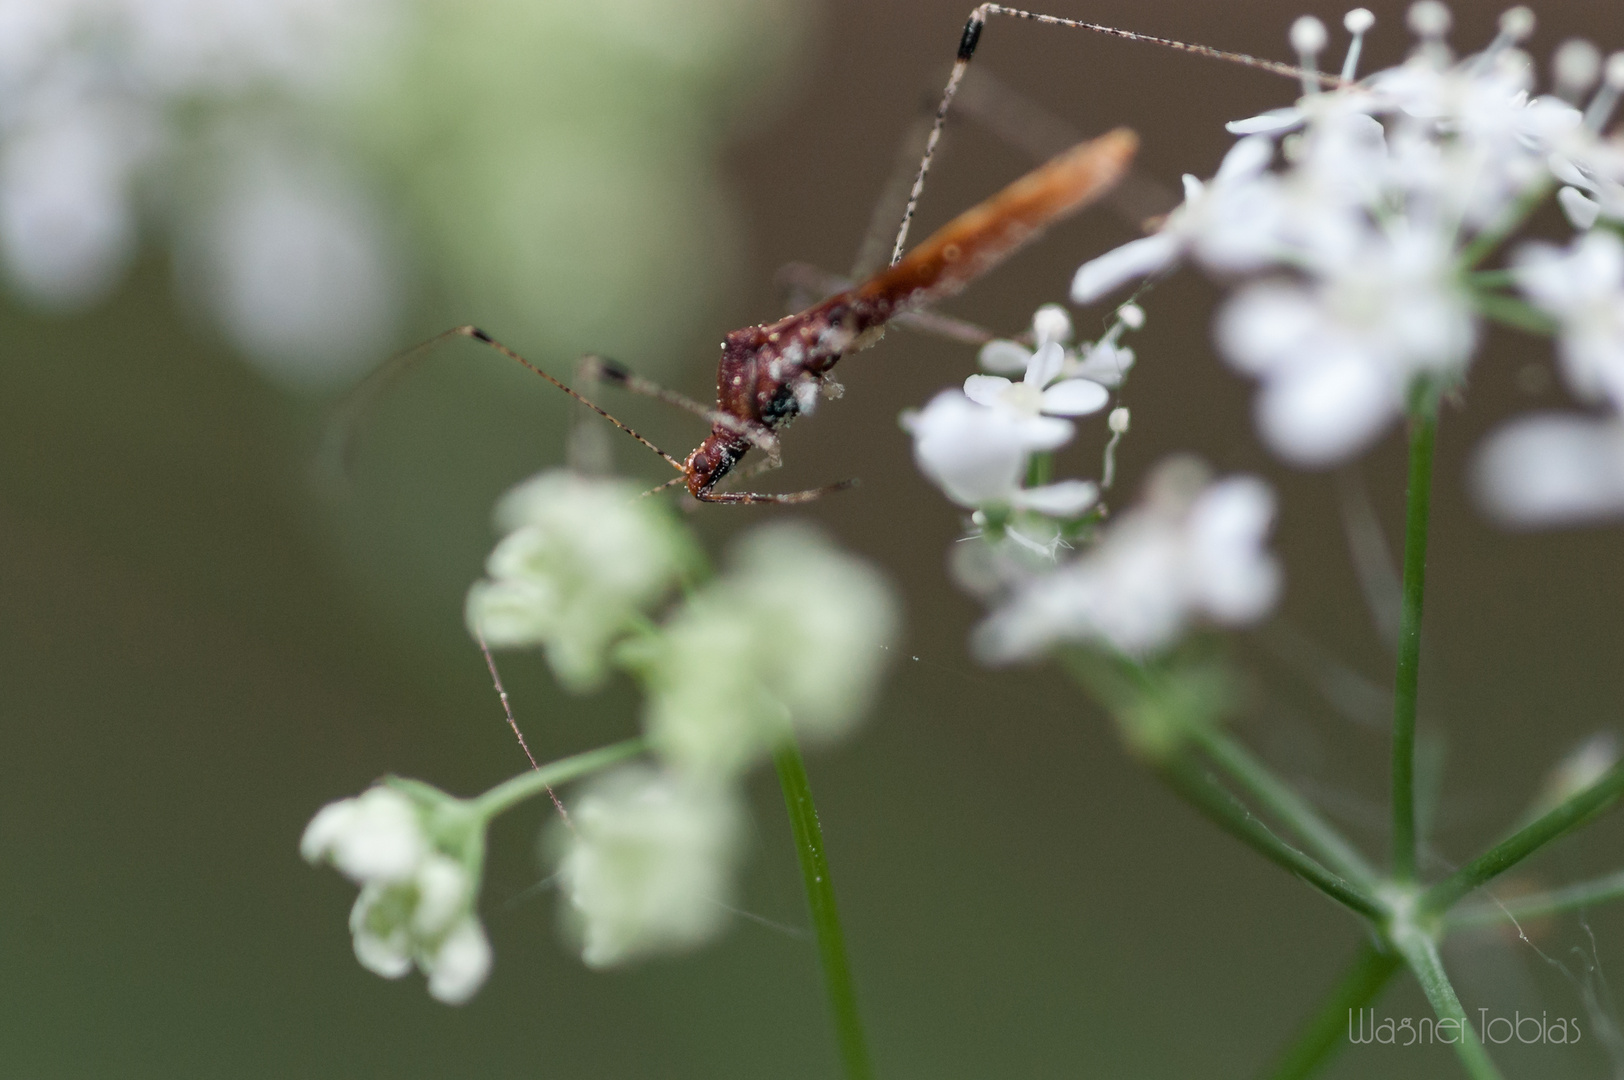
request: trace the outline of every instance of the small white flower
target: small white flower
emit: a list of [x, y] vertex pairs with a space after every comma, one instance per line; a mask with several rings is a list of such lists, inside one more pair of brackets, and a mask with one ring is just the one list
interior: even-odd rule
[[1053, 570], [1030, 578], [975, 633], [976, 650], [989, 663], [1031, 658], [1062, 640], [1099, 642], [1134, 656], [1168, 648], [1191, 621], [1201, 617], [1227, 626], [1253, 622], [1271, 608], [1279, 592], [1279, 568], [1264, 546], [1273, 515], [1274, 497], [1264, 482], [1252, 477], [1235, 477], [1203, 487], [1205, 471], [1177, 459], [1158, 470], [1144, 503], [1113, 521], [1094, 548]]
[[693, 784], [673, 775], [631, 766], [602, 777], [581, 796], [572, 813], [573, 829], [562, 835], [567, 846], [559, 867], [572, 918], [579, 930], [584, 963], [595, 968], [610, 967], [644, 955], [692, 948], [714, 937], [725, 924], [740, 833], [740, 813], [728, 788]]
[[[460, 1004], [475, 994], [490, 969], [490, 950], [474, 909], [478, 887], [468, 868], [478, 865], [483, 845], [482, 823], [455, 813], [441, 814], [435, 840], [431, 839], [428, 819], [435, 809], [392, 787], [379, 785], [356, 798], [341, 800], [322, 808], [307, 827], [301, 841], [301, 853], [308, 862], [328, 861], [362, 887], [349, 917], [355, 955], [365, 968], [388, 979], [401, 978], [416, 964], [429, 978], [430, 995], [449, 1004]], [[443, 807], [456, 807], [457, 801], [434, 792]], [[447, 824], [461, 821], [461, 830]]]
[[373, 881], [398, 882], [410, 879], [428, 850], [419, 813], [409, 798], [390, 788], [378, 786], [358, 797], [341, 800], [324, 806], [306, 828], [300, 843], [302, 857], [312, 863], [327, 858], [336, 868], [358, 883]]
[[964, 394], [976, 403], [1009, 413], [1016, 421], [1032, 428], [1030, 439], [1042, 442], [1046, 437], [1045, 417], [1087, 415], [1102, 409], [1109, 399], [1109, 392], [1098, 383], [1086, 379], [1076, 378], [1059, 381], [1065, 358], [1063, 349], [1058, 343], [1051, 342], [1041, 346], [1032, 354], [1022, 381], [1017, 383], [998, 375], [971, 375], [964, 383]]
[[1479, 450], [1473, 469], [1474, 488], [1486, 509], [1503, 524], [1521, 528], [1570, 525], [1624, 516], [1624, 423], [1575, 415], [1545, 413], [1521, 418], [1496, 431]]
[[1616, 409], [1624, 409], [1624, 241], [1611, 231], [1596, 229], [1576, 239], [1566, 250], [1540, 243], [1526, 245], [1515, 258], [1517, 283], [1533, 303], [1557, 318], [1561, 326], [1559, 352], [1569, 384], [1582, 399], [1608, 401]]
[[952, 501], [969, 508], [1008, 502], [1022, 481], [1032, 452], [1055, 449], [1069, 440], [1075, 429], [1069, 421], [1040, 415], [1024, 417], [1012, 410], [997, 409], [976, 403], [959, 390], [943, 390], [921, 411], [904, 413], [900, 422], [914, 437], [914, 456], [920, 468]]
[[629, 662], [640, 669], [649, 692], [646, 725], [652, 742], [665, 758], [687, 776], [728, 777], [757, 760], [790, 732], [803, 739], [826, 742], [844, 735], [858, 721], [877, 686], [898, 621], [892, 592], [876, 570], [836, 549], [815, 532], [800, 526], [777, 526], [752, 531], [736, 548], [729, 571], [692, 597], [667, 624], [659, 640], [637, 650]]
[[492, 950], [482, 925], [477, 918], [467, 916], [445, 935], [436, 951], [422, 959], [421, 964], [428, 978], [428, 989], [431, 996], [446, 1004], [462, 1004], [471, 999], [487, 978], [492, 964]]
[[468, 625], [494, 647], [541, 644], [557, 677], [572, 690], [591, 689], [607, 674], [608, 649], [630, 624], [660, 600], [683, 571], [695, 563], [691, 542], [662, 502], [638, 498], [638, 488], [625, 482], [590, 479], [563, 470], [544, 473], [511, 491], [497, 507], [498, 525], [508, 532], [486, 561], [489, 580], [476, 583], [467, 597]]

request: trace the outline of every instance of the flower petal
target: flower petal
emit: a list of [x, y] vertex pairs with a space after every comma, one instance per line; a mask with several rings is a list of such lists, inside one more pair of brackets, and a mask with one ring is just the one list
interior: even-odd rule
[[1017, 509], [1029, 510], [1049, 516], [1060, 518], [1073, 518], [1079, 516], [1097, 502], [1099, 495], [1098, 485], [1090, 481], [1078, 480], [1067, 480], [1048, 485], [1020, 490], [1014, 493], [1010, 503]]
[[1153, 274], [1170, 266], [1181, 254], [1183, 246], [1178, 238], [1165, 231], [1130, 242], [1086, 263], [1077, 271], [1072, 284], [1071, 295], [1074, 302], [1081, 304], [1091, 303], [1131, 280]]
[[1004, 374], [1015, 374], [1025, 370], [1031, 358], [1031, 351], [1016, 342], [1004, 339], [995, 339], [982, 347], [978, 355], [978, 362], [981, 367], [989, 371]]
[[996, 405], [1001, 397], [1012, 385], [1011, 380], [1001, 376], [993, 376], [976, 374], [967, 377], [963, 388], [965, 396], [979, 405], [990, 407]]
[[1025, 373], [1024, 381], [1027, 385], [1041, 390], [1058, 375], [1064, 362], [1064, 348], [1056, 342], [1048, 342], [1035, 351]]
[[1547, 413], [1519, 419], [1493, 433], [1479, 451], [1473, 467], [1474, 489], [1489, 512], [1505, 526], [1520, 528], [1575, 524], [1624, 515], [1624, 425], [1577, 415]]
[[1109, 399], [1109, 392], [1100, 384], [1084, 379], [1070, 379], [1055, 384], [1044, 391], [1042, 397], [1042, 411], [1047, 414], [1062, 416], [1079, 416], [1093, 413], [1104, 407]]

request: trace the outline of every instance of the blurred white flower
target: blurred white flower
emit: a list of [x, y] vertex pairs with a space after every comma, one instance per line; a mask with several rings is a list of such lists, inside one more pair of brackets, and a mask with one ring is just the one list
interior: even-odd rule
[[127, 188], [138, 162], [149, 151], [153, 133], [144, 127], [142, 115], [120, 115], [116, 108], [81, 108], [37, 119], [29, 128], [16, 131], [0, 145], [0, 251], [4, 251], [6, 272], [20, 292], [43, 307], [64, 308], [77, 307], [104, 294], [123, 272], [135, 249], [136, 223]]
[[1624, 409], [1624, 240], [1609, 230], [1594, 230], [1576, 238], [1566, 250], [1544, 243], [1528, 244], [1516, 253], [1515, 281], [1534, 304], [1554, 316], [1560, 325], [1559, 352], [1569, 385], [1582, 399], [1607, 402], [1617, 409]]
[[134, 251], [139, 185], [151, 175], [173, 165], [182, 144], [196, 135], [197, 103], [301, 93], [357, 70], [362, 53], [378, 47], [396, 0], [263, 0], [223, 3], [213, 0], [8, 0], [0, 9], [0, 232], [0, 254], [9, 275], [27, 297], [49, 307], [79, 307], [102, 298], [117, 282]]
[[663, 598], [682, 573], [696, 565], [692, 542], [660, 500], [640, 499], [637, 487], [623, 482], [588, 478], [560, 469], [542, 474], [513, 489], [497, 507], [497, 525], [507, 533], [486, 561], [487, 580], [476, 583], [468, 594], [466, 613], [469, 627], [493, 646], [542, 645], [559, 681], [578, 692], [598, 685], [607, 673], [608, 651], [613, 642]]
[[388, 339], [399, 313], [398, 256], [386, 245], [384, 227], [367, 195], [335, 165], [300, 162], [297, 153], [245, 152], [249, 164], [234, 173], [215, 206], [201, 216], [183, 253], [190, 258], [192, 285], [224, 318], [229, 336], [245, 355], [273, 377], [298, 385], [318, 383], [375, 363], [377, 343]]
[[468, 868], [478, 864], [483, 838], [479, 825], [471, 822], [463, 834], [431, 838], [425, 818], [426, 808], [392, 787], [376, 786], [360, 796], [327, 805], [311, 820], [300, 842], [301, 853], [308, 862], [327, 861], [363, 887], [349, 917], [355, 953], [362, 966], [386, 978], [400, 978], [415, 964], [427, 975], [430, 995], [450, 1005], [467, 1001], [483, 983], [491, 967], [491, 950], [474, 909], [478, 887]]
[[860, 718], [876, 688], [898, 625], [895, 599], [885, 580], [870, 566], [839, 551], [819, 534], [799, 525], [760, 528], [740, 540], [727, 572], [697, 593], [668, 621], [657, 641], [633, 643], [627, 660], [640, 671], [648, 690], [646, 729], [657, 752], [687, 777], [725, 778], [756, 761], [790, 732], [808, 742], [826, 742], [844, 736]]
[[301, 840], [301, 854], [309, 863], [326, 859], [357, 883], [375, 880], [393, 882], [406, 881], [415, 871], [428, 850], [418, 811], [408, 798], [388, 787], [375, 787], [358, 797], [341, 800], [323, 807], [308, 825]]
[[1402, 412], [1411, 383], [1420, 375], [1452, 375], [1462, 368], [1476, 342], [1476, 327], [1468, 296], [1456, 281], [1452, 258], [1443, 237], [1428, 231], [1401, 229], [1390, 234], [1372, 232], [1355, 258], [1309, 285], [1267, 281], [1246, 286], [1223, 308], [1217, 327], [1217, 343], [1235, 366], [1264, 380], [1257, 411], [1260, 431], [1278, 453], [1302, 465], [1326, 465], [1363, 448]]
[[1191, 175], [1184, 175], [1185, 199], [1156, 234], [1130, 242], [1081, 266], [1074, 279], [1070, 295], [1077, 304], [1091, 303], [1129, 281], [1157, 274], [1174, 266], [1189, 251], [1210, 268], [1222, 271], [1241, 271], [1259, 268], [1275, 256], [1273, 222], [1276, 210], [1275, 179], [1266, 171], [1274, 153], [1273, 143], [1262, 135], [1240, 139], [1225, 157], [1212, 181], [1204, 182]]
[[974, 647], [984, 660], [999, 663], [1034, 657], [1062, 640], [1101, 643], [1130, 655], [1143, 655], [1169, 647], [1192, 621], [1202, 618], [1224, 625], [1242, 625], [1256, 620], [1271, 608], [1279, 592], [1280, 570], [1264, 546], [1274, 513], [1273, 493], [1260, 479], [1244, 476], [1207, 484], [1205, 468], [1184, 458], [1163, 463], [1151, 480], [1145, 501], [1111, 522], [1093, 548], [1050, 571], [1029, 577], [975, 632]]
[[630, 766], [604, 776], [582, 794], [571, 813], [572, 828], [558, 832], [566, 848], [558, 866], [572, 921], [580, 933], [583, 962], [596, 969], [613, 966], [648, 954], [692, 948], [716, 936], [726, 921], [739, 842], [741, 814], [729, 787], [695, 784], [672, 774]]
[[1519, 418], [1498, 430], [1479, 448], [1473, 468], [1474, 489], [1485, 508], [1503, 524], [1514, 527], [1569, 525], [1624, 516], [1624, 422], [1576, 415], [1545, 413]]

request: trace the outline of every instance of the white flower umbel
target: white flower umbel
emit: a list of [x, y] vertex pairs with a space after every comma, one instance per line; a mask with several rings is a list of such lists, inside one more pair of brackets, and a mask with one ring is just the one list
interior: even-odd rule
[[1261, 480], [1243, 475], [1208, 484], [1205, 467], [1187, 458], [1165, 462], [1151, 479], [1145, 500], [1110, 523], [1094, 547], [1051, 571], [1029, 578], [978, 628], [973, 643], [982, 659], [997, 663], [1033, 658], [1061, 641], [1091, 642], [1137, 657], [1170, 647], [1194, 620], [1205, 619], [1228, 626], [1254, 622], [1271, 608], [1279, 591], [1280, 571], [1265, 546], [1274, 511], [1273, 493]]
[[725, 924], [740, 833], [740, 812], [728, 786], [698, 784], [671, 773], [632, 766], [604, 776], [582, 795], [571, 813], [572, 826], [554, 834], [566, 845], [558, 867], [569, 906], [566, 921], [578, 931], [584, 963], [596, 968], [610, 967], [647, 954], [690, 949], [712, 938]]
[[350, 917], [355, 953], [362, 966], [386, 978], [400, 978], [415, 964], [427, 975], [430, 995], [447, 1004], [460, 1004], [471, 998], [487, 977], [491, 964], [491, 949], [474, 908], [483, 849], [483, 825], [476, 817], [459, 812], [459, 802], [422, 785], [413, 785], [414, 797], [394, 787], [380, 785], [357, 797], [328, 804], [311, 820], [301, 840], [301, 855], [312, 864], [326, 860], [362, 887]]
[[559, 681], [574, 690], [591, 689], [606, 676], [609, 646], [666, 594], [677, 578], [697, 563], [691, 540], [661, 501], [638, 498], [639, 488], [623, 482], [588, 478], [563, 470], [541, 474], [510, 492], [497, 507], [497, 524], [507, 534], [486, 560], [487, 580], [476, 583], [467, 597], [468, 626], [493, 646], [542, 645]]
[[1574, 240], [1566, 250], [1542, 243], [1527, 245], [1517, 253], [1515, 274], [1518, 285], [1533, 303], [1556, 318], [1560, 328], [1559, 351], [1567, 381], [1576, 394], [1589, 401], [1606, 401], [1616, 410], [1624, 410], [1624, 240], [1609, 230], [1594, 230]]
[[835, 549], [822, 535], [805, 527], [786, 525], [757, 529], [736, 546], [729, 571], [691, 597], [655, 640], [632, 642], [625, 659], [641, 673], [649, 692], [646, 727], [652, 744], [675, 768], [689, 776], [726, 777], [751, 764], [792, 731], [800, 739], [825, 742], [845, 734], [861, 716], [877, 684], [899, 621], [891, 589], [873, 568]]
[[[1343, 22], [1353, 41], [1342, 66], [1343, 85], [1323, 89], [1309, 82], [1295, 104], [1229, 125], [1240, 138], [1208, 184], [1188, 178], [1186, 198], [1157, 233], [1090, 260], [1076, 272], [1072, 298], [1087, 303], [1132, 279], [1158, 274], [1188, 256], [1226, 278], [1271, 272], [1269, 281], [1244, 283], [1219, 318], [1218, 342], [1234, 364], [1263, 381], [1257, 412], [1262, 435], [1280, 454], [1304, 466], [1331, 465], [1369, 446], [1421, 389], [1430, 395], [1459, 383], [1477, 342], [1478, 311], [1513, 320], [1518, 309], [1482, 277], [1471, 276], [1551, 189], [1577, 228], [1624, 216], [1624, 145], [1601, 135], [1624, 89], [1624, 54], [1603, 64], [1593, 46], [1569, 45], [1558, 56], [1556, 94], [1538, 95], [1532, 61], [1519, 47], [1533, 31], [1533, 14], [1520, 6], [1504, 13], [1496, 36], [1483, 51], [1457, 60], [1443, 40], [1450, 20], [1442, 5], [1421, 4], [1410, 13], [1419, 44], [1405, 63], [1357, 81], [1355, 67], [1373, 16], [1361, 8]], [[1588, 397], [1624, 398], [1613, 377], [1620, 336], [1616, 240], [1576, 246], [1562, 262], [1548, 249], [1528, 255], [1518, 273], [1525, 291], [1562, 322], [1569, 376]], [[1315, 65], [1327, 39], [1322, 25], [1306, 17], [1293, 27], [1293, 43], [1305, 68]], [[1601, 86], [1582, 109], [1579, 101], [1600, 74]]]
[[1517, 419], [1493, 434], [1479, 450], [1473, 469], [1474, 487], [1482, 505], [1503, 524], [1522, 528], [1567, 525], [1624, 517], [1624, 422], [1570, 414], [1544, 413]]

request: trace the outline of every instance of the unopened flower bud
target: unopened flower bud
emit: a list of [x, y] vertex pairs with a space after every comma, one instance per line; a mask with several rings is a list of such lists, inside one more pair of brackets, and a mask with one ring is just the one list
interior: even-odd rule
[[1130, 413], [1128, 407], [1120, 406], [1111, 411], [1108, 417], [1108, 427], [1114, 433], [1119, 435], [1128, 433], [1130, 425]]

